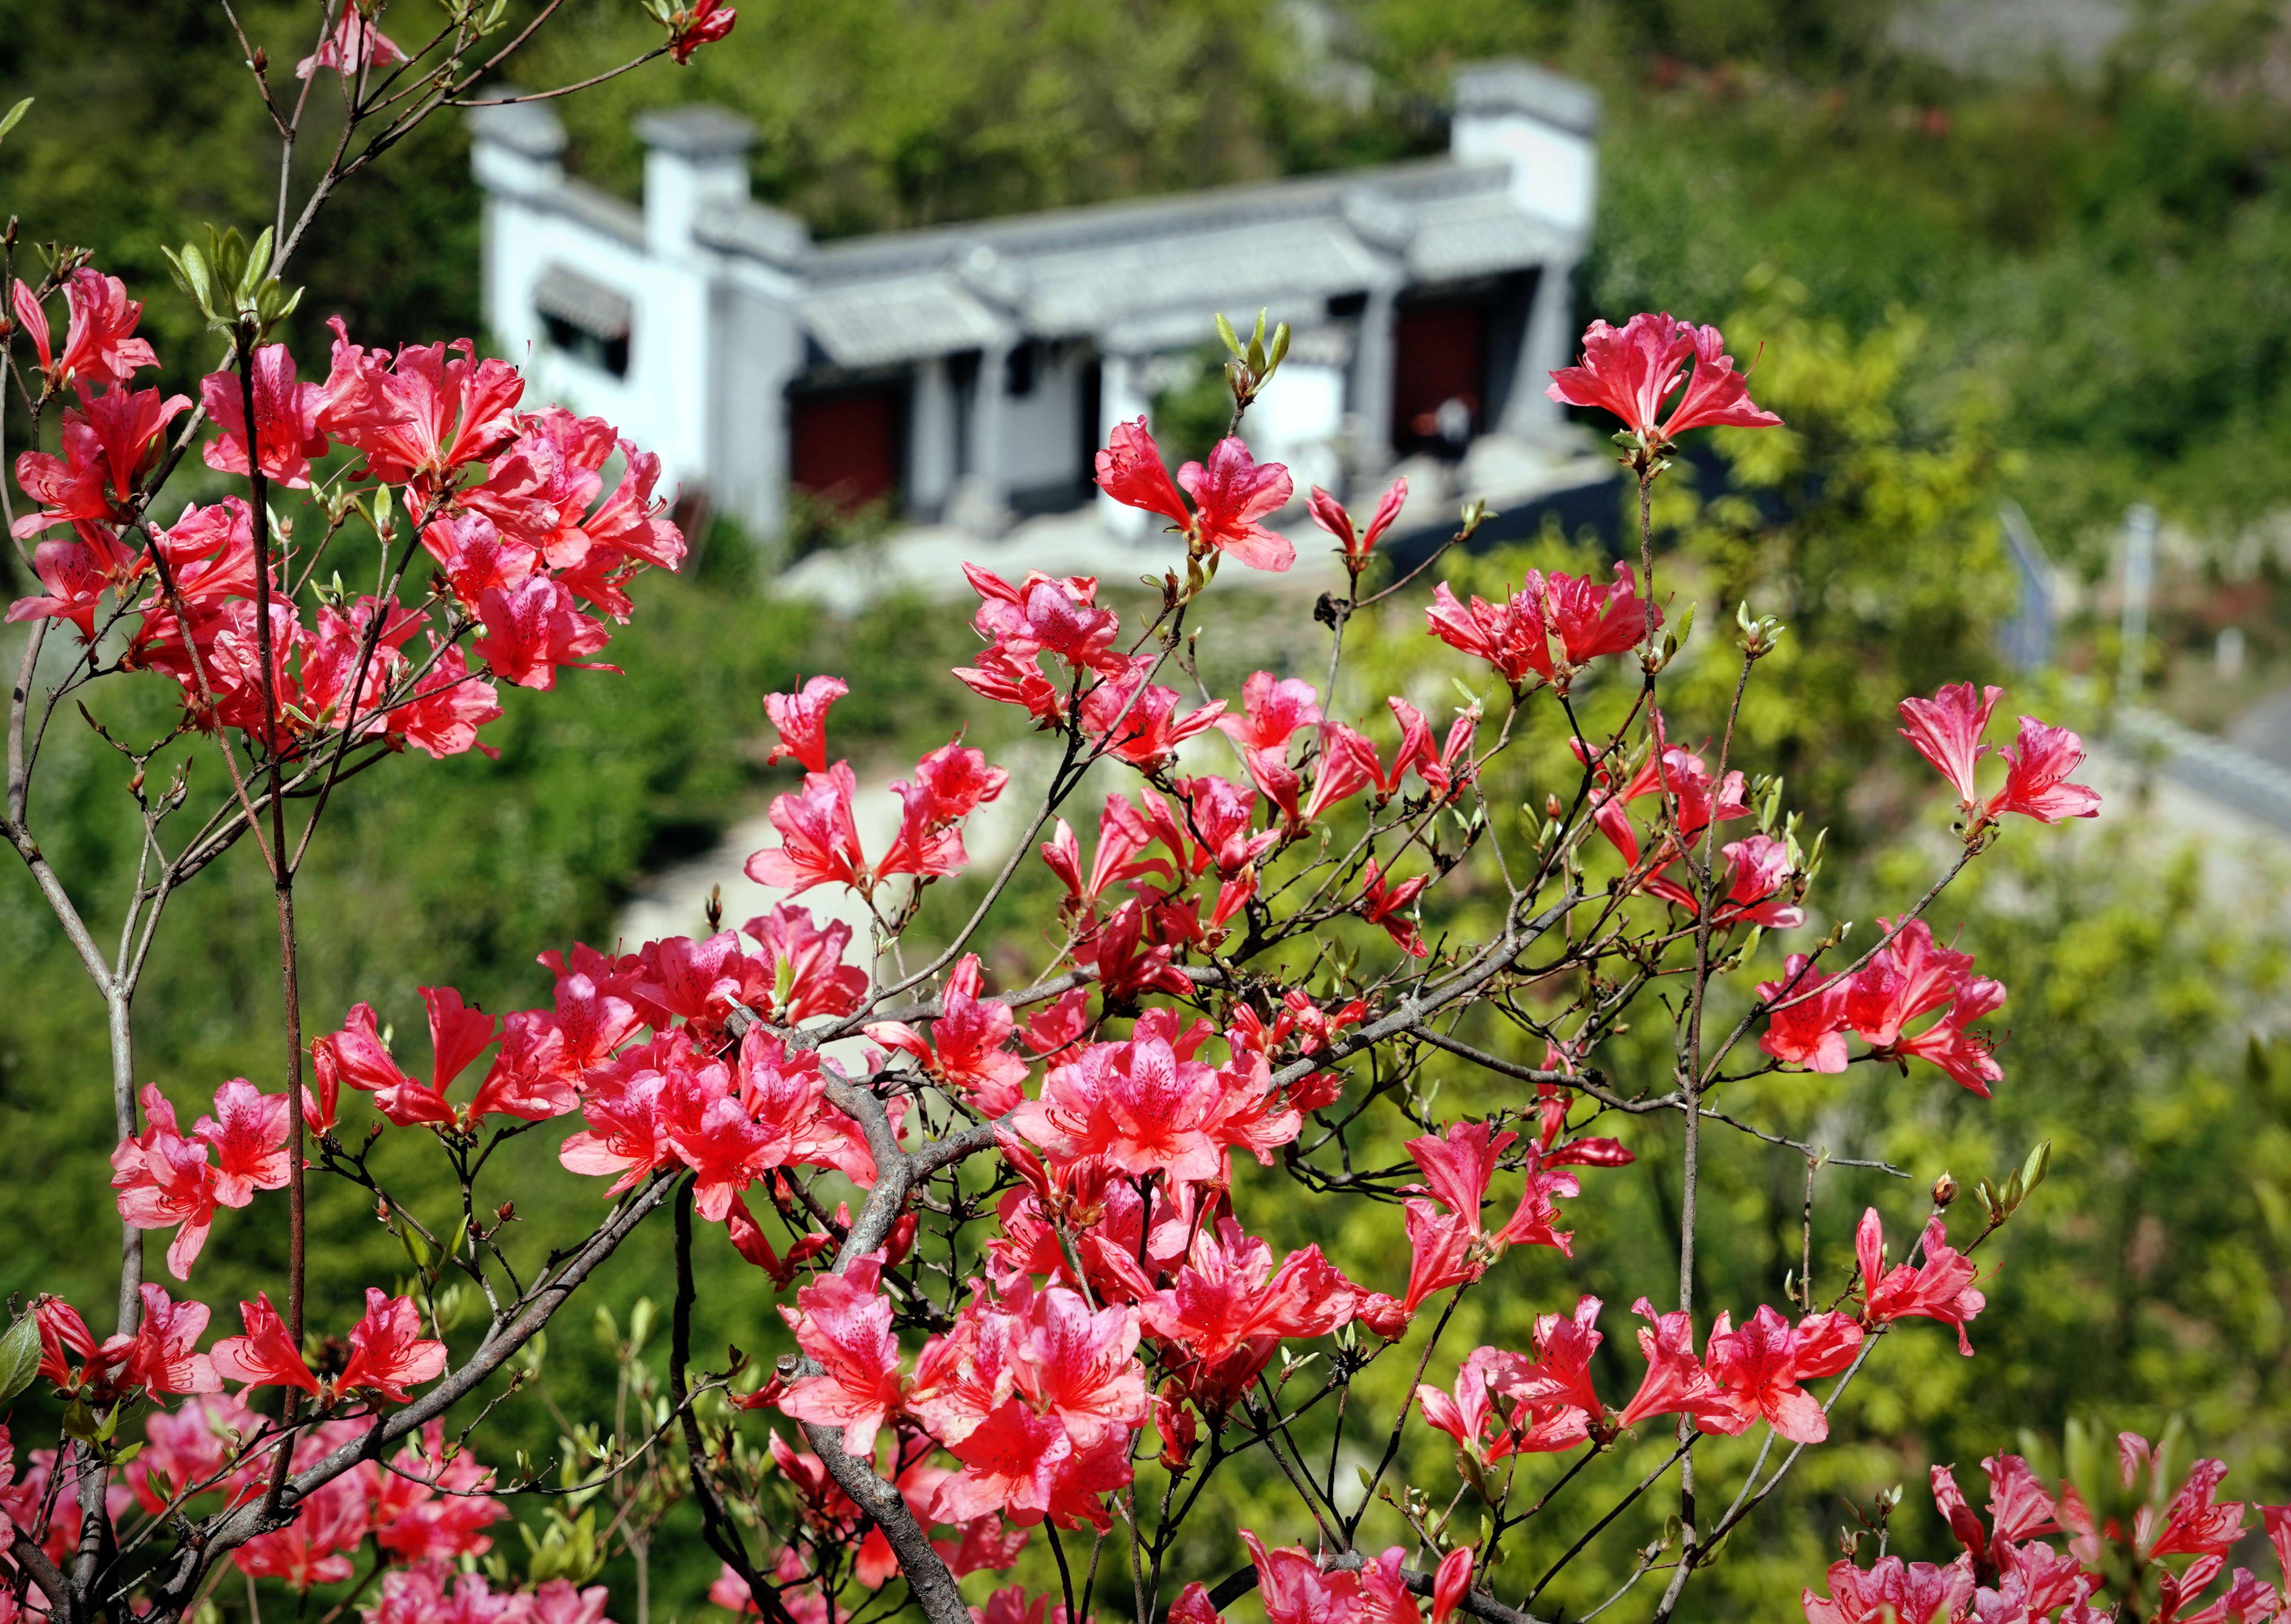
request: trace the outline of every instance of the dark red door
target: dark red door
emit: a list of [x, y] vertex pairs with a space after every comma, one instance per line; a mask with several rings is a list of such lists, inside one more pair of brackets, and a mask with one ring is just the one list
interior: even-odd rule
[[791, 469], [792, 485], [848, 513], [880, 499], [896, 496], [900, 482], [901, 444], [904, 411], [904, 392], [892, 386], [817, 392], [798, 396], [792, 404]]
[[[1453, 303], [1403, 307], [1397, 315], [1393, 425], [1395, 445], [1399, 449], [1438, 448], [1444, 441], [1451, 450], [1461, 451], [1461, 440], [1480, 430], [1486, 397], [1486, 310], [1482, 304]], [[1452, 432], [1459, 423], [1468, 423], [1462, 437]]]

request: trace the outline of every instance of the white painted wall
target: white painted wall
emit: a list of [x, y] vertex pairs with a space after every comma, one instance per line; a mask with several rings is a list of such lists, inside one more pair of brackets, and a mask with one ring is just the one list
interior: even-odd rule
[[1037, 349], [1033, 386], [1027, 395], [1006, 397], [1002, 406], [1003, 438], [1001, 470], [1004, 490], [1025, 491], [1077, 478], [1081, 386], [1087, 358], [1077, 346], [1043, 347]]
[[1500, 160], [1512, 165], [1512, 196], [1523, 208], [1571, 230], [1588, 232], [1592, 222], [1596, 187], [1596, 148], [1592, 139], [1555, 126], [1524, 113], [1458, 115], [1451, 128], [1451, 151], [1464, 161]]
[[[559, 164], [487, 137], [480, 125], [474, 152], [474, 169], [485, 189], [483, 306], [489, 329], [505, 354], [527, 374], [528, 405], [549, 401], [608, 420], [624, 435], [663, 459], [662, 494], [686, 482], [706, 483], [721, 505], [761, 535], [776, 531], [782, 520], [786, 455], [785, 384], [801, 365], [798, 283], [787, 273], [701, 247], [691, 237], [700, 211], [736, 202], [745, 192], [744, 168], [655, 149], [647, 159], [647, 210], [613, 228], [614, 201], [565, 179]], [[533, 297], [534, 286], [551, 266], [562, 266], [629, 299], [632, 310], [628, 373], [621, 379], [551, 347]]]
[[1314, 484], [1341, 493], [1341, 446], [1346, 381], [1344, 368], [1335, 364], [1301, 362], [1292, 358], [1284, 362], [1257, 398], [1244, 421], [1244, 436], [1256, 460], [1283, 462], [1290, 468], [1297, 501], [1301, 502]]

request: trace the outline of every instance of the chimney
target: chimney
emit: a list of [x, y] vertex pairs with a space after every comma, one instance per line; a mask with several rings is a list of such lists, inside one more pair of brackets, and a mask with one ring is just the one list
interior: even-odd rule
[[695, 223], [708, 211], [748, 201], [750, 183], [745, 155], [754, 140], [753, 125], [727, 110], [712, 106], [696, 105], [646, 114], [636, 122], [637, 134], [648, 147], [644, 167], [644, 220], [647, 245], [655, 255], [677, 255], [690, 249]]
[[[562, 157], [567, 142], [564, 126], [553, 110], [540, 101], [477, 107], [469, 113], [473, 142], [472, 163], [477, 179], [486, 189], [524, 198], [544, 195], [564, 183]], [[498, 87], [502, 95], [516, 95], [514, 87]]]
[[1500, 60], [1460, 67], [1454, 76], [1451, 153], [1464, 162], [1504, 161], [1512, 168], [1512, 197], [1523, 208], [1580, 237], [1588, 237], [1594, 218], [1596, 173], [1596, 137], [1602, 109], [1596, 90], [1526, 61]]

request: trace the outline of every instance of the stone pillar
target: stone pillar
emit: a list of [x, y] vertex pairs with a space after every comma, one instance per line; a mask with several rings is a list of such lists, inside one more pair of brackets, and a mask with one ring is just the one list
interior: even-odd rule
[[1564, 421], [1564, 408], [1545, 394], [1551, 373], [1569, 365], [1572, 358], [1573, 262], [1562, 261], [1545, 264], [1538, 273], [1523, 330], [1521, 350], [1499, 430], [1507, 434], [1528, 438], [1547, 434]]
[[1015, 334], [1005, 334], [982, 349], [969, 416], [968, 471], [950, 511], [948, 520], [981, 535], [997, 535], [1009, 527], [1007, 457], [1005, 441], [1008, 414], [1005, 399], [1009, 357], [1017, 342]]
[[959, 450], [957, 404], [945, 358], [934, 357], [919, 363], [913, 377], [909, 443], [908, 506], [911, 516], [923, 522], [934, 522], [945, 513], [956, 484]]
[[1357, 467], [1354, 471], [1356, 479], [1374, 480], [1393, 461], [1392, 409], [1395, 378], [1396, 320], [1394, 289], [1371, 289], [1360, 319], [1351, 375], [1351, 411], [1355, 423]]
[[[1143, 358], [1128, 355], [1105, 355], [1101, 359], [1101, 399], [1099, 419], [1102, 435], [1109, 439], [1116, 424], [1147, 417], [1150, 428], [1151, 402], [1143, 390]], [[1145, 541], [1161, 521], [1146, 511], [1121, 503], [1101, 490], [1094, 496], [1099, 519], [1107, 530], [1128, 541]]]

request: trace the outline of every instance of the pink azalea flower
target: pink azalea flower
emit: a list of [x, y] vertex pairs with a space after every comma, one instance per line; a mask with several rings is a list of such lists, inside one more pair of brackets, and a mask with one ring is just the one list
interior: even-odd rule
[[1988, 751], [1981, 737], [2004, 690], [1991, 687], [1982, 689], [1978, 696], [1970, 682], [1944, 686], [1931, 698], [1905, 698], [1897, 708], [1906, 726], [1898, 731], [1938, 770], [1957, 792], [1960, 807], [1970, 808], [1982, 804], [1974, 781], [1978, 759]]

